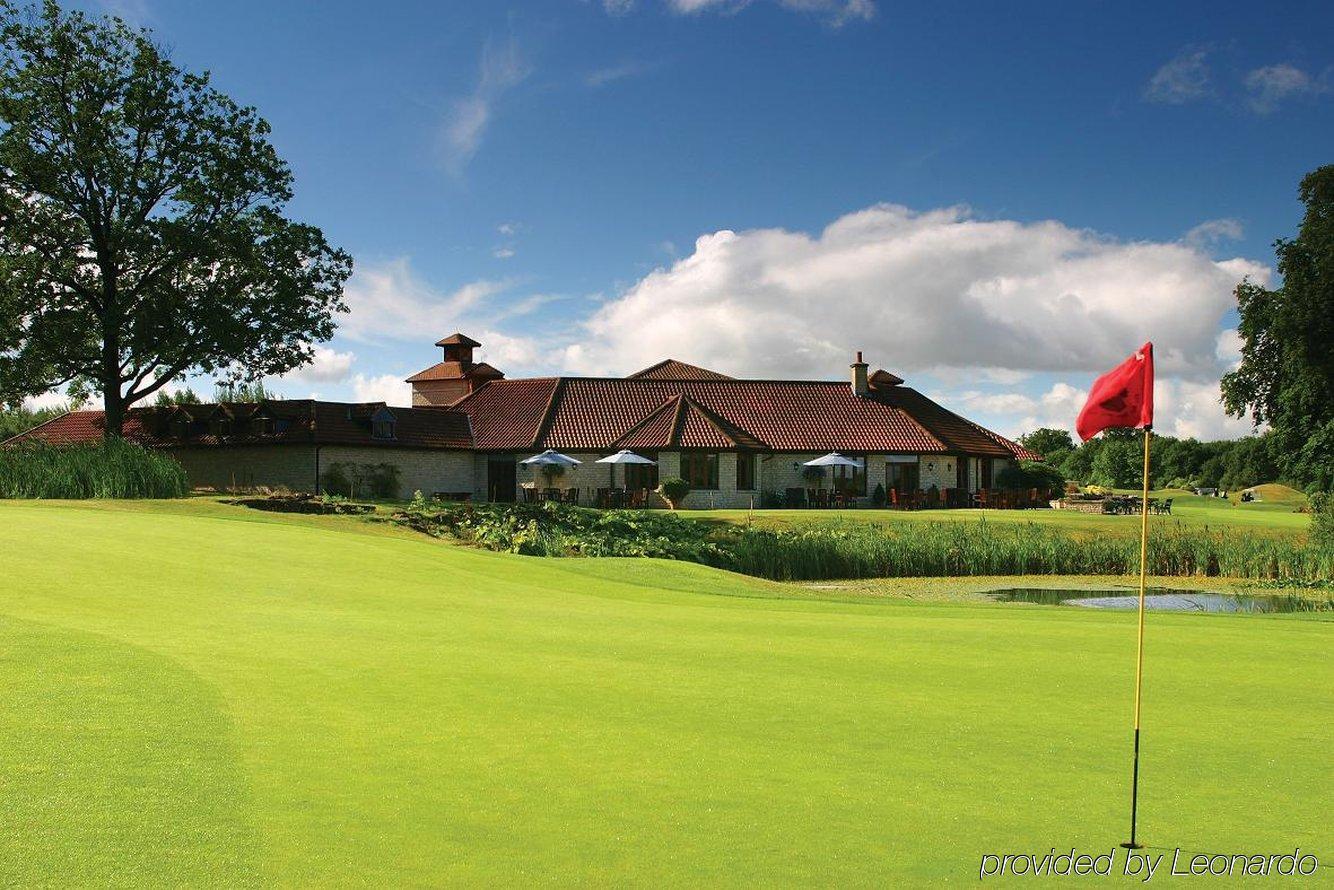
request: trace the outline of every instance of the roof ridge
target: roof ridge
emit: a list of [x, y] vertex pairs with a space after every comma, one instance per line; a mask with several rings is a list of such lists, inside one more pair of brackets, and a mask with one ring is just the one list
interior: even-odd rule
[[739, 433], [744, 437], [758, 444], [764, 444], [758, 436], [740, 426], [717, 415], [710, 409], [704, 406], [688, 396], [682, 395], [681, 397], [728, 440], [733, 444], [740, 446], [742, 443], [736, 434]]
[[549, 396], [533, 438], [532, 445], [534, 449], [538, 448], [545, 437], [549, 432], [554, 421], [555, 411], [555, 406], [559, 398], [563, 393], [565, 386], [563, 378], [557, 378]]

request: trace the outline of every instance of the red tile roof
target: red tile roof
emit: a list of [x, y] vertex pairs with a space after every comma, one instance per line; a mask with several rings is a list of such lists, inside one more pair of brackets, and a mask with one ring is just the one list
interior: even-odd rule
[[625, 447], [656, 449], [675, 447], [815, 452], [832, 450], [878, 452], [961, 453], [983, 456], [1008, 456], [1013, 452], [997, 439], [906, 386], [872, 390], [867, 397], [856, 396], [847, 382], [744, 380], [663, 380], [648, 378], [549, 378], [538, 380], [498, 380], [489, 382], [453, 407], [472, 416], [476, 447], [483, 450], [608, 450]]
[[503, 373], [487, 363], [481, 363], [471, 364], [466, 367], [459, 361], [443, 361], [407, 378], [405, 382], [421, 382], [438, 380], [484, 378], [490, 379], [504, 377]]
[[522, 378], [511, 380], [496, 380], [488, 382], [453, 406], [453, 410], [463, 411], [471, 417], [475, 447], [484, 450], [526, 449], [536, 440], [559, 382], [559, 378]]
[[[183, 415], [199, 422], [221, 409], [234, 416], [241, 413], [232, 405], [195, 405], [130, 409], [124, 422], [123, 435], [128, 440], [154, 447], [260, 444], [336, 444], [416, 448], [469, 449], [473, 447], [469, 417], [459, 412], [434, 408], [388, 408], [395, 420], [394, 439], [377, 439], [371, 435], [371, 418], [385, 403], [341, 403], [306, 400], [272, 400], [261, 403], [252, 413], [261, 412], [277, 420], [272, 433], [253, 433], [238, 425], [236, 435], [216, 436], [206, 427], [196, 426], [193, 434], [183, 438], [175, 436], [171, 418]], [[74, 444], [101, 441], [105, 428], [104, 411], [69, 412], [7, 441], [4, 445], [25, 443]]]
[[481, 346], [480, 343], [465, 335], [464, 336], [460, 331], [436, 341], [435, 345], [441, 347], [449, 345], [459, 345], [476, 348]]
[[632, 374], [628, 375], [628, 379], [689, 380], [719, 380], [734, 379], [727, 375], [673, 359], [666, 359]]

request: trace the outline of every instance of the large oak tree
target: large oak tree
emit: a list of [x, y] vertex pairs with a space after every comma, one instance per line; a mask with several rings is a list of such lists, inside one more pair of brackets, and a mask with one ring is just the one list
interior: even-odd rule
[[116, 18], [97, 19], [62, 10], [54, 0], [25, 10], [0, 0], [0, 401], [11, 402], [69, 383], [102, 394], [108, 434], [120, 434], [125, 409], [183, 373], [216, 373], [233, 380], [282, 373], [310, 361], [313, 343], [331, 338], [352, 259], [329, 245], [319, 228], [288, 219], [283, 210], [292, 195], [293, 174], [269, 141], [269, 127], [253, 108], [241, 106], [211, 86], [209, 77], [179, 68], [144, 30], [134, 30]]
[[1222, 377], [1222, 393], [1226, 410], [1239, 417], [1249, 413], [1256, 424], [1267, 423], [1272, 431], [1271, 451], [1283, 476], [1314, 488], [1334, 489], [1334, 165], [1325, 165], [1304, 176], [1298, 194], [1307, 208], [1296, 239], [1275, 242], [1282, 287], [1272, 291], [1246, 281], [1235, 290], [1241, 319], [1238, 330], [1243, 342], [1240, 367]]

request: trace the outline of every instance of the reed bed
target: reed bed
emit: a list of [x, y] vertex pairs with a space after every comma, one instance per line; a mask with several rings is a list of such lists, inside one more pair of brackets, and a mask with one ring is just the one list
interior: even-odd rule
[[185, 496], [188, 491], [186, 473], [179, 463], [169, 456], [115, 438], [99, 444], [57, 446], [38, 444], [0, 449], [0, 498], [85, 499], [175, 498]]
[[[1124, 575], [1139, 571], [1139, 538], [1118, 536], [1079, 537], [1034, 523], [1004, 525], [984, 521], [906, 524], [891, 528], [871, 526], [814, 529], [800, 532], [744, 531], [727, 544], [736, 571], [775, 580], [792, 581], [865, 578], [1037, 574]], [[1299, 536], [1273, 537], [1179, 526], [1156, 531], [1150, 538], [1148, 553], [1149, 574], [1164, 576], [1222, 576], [1258, 580], [1326, 580], [1334, 577], [1334, 548], [1312, 544]]]
[[[1123, 575], [1138, 572], [1139, 536], [1079, 534], [1037, 523], [953, 522], [902, 523], [891, 526], [853, 524], [796, 531], [712, 527], [669, 513], [645, 511], [595, 511], [562, 505], [479, 505], [437, 509], [421, 504], [395, 515], [395, 521], [432, 535], [448, 535], [488, 549], [542, 556], [643, 556], [699, 562], [777, 581], [807, 581], [887, 577], [929, 577], [1011, 575]], [[1261, 535], [1180, 525], [1154, 529], [1148, 553], [1150, 574], [1165, 576], [1220, 576], [1276, 582], [1321, 583], [1334, 579], [1334, 546], [1312, 543], [1298, 535]]]

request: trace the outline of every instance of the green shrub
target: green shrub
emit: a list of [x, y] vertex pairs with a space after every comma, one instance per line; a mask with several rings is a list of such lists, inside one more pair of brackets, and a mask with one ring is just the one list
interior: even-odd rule
[[872, 506], [876, 508], [881, 508], [885, 506], [887, 501], [887, 494], [883, 484], [877, 483], [871, 497]]
[[1037, 489], [1052, 494], [1059, 495], [1064, 491], [1066, 480], [1064, 474], [1056, 466], [1044, 462], [1030, 461], [1022, 461], [1015, 465], [1008, 465], [996, 474], [995, 486], [1002, 489], [1017, 490]]
[[1309, 500], [1309, 508], [1312, 514], [1312, 521], [1310, 535], [1310, 544], [1315, 547], [1334, 547], [1334, 493], [1326, 492], [1317, 492], [1310, 495]]
[[179, 463], [168, 455], [113, 438], [98, 444], [59, 446], [36, 444], [0, 449], [0, 498], [50, 498], [73, 499], [104, 498], [181, 498], [189, 491], [186, 473]]
[[681, 504], [691, 491], [691, 486], [687, 481], [679, 477], [670, 477], [661, 481], [656, 490], [668, 503], [673, 511]]

